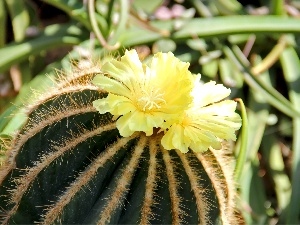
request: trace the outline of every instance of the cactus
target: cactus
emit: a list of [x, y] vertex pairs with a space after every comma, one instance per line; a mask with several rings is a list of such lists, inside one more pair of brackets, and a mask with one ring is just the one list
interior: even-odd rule
[[64, 78], [60, 78], [56, 86], [42, 94], [36, 101], [26, 107], [27, 121], [10, 142], [7, 148], [7, 157], [0, 171], [0, 224], [163, 224], [236, 224], [243, 221], [236, 207], [236, 186], [233, 180], [233, 159], [229, 142], [223, 142], [221, 150], [208, 149], [205, 153], [188, 152], [184, 154], [177, 150], [165, 151], [160, 142], [162, 133], [147, 136], [142, 132], [136, 132], [128, 138], [120, 136], [110, 113], [99, 114], [92, 104], [94, 100], [105, 97], [107, 93], [99, 91], [97, 87], [91, 84], [91, 79], [100, 72], [97, 65], [89, 69], [75, 70]]

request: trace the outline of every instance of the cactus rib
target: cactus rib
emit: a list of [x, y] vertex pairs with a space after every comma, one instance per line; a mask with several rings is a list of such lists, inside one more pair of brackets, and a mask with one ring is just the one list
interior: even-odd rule
[[114, 210], [124, 201], [125, 193], [126, 192], [128, 191], [128, 187], [133, 177], [135, 171], [138, 166], [138, 163], [140, 159], [140, 157], [144, 150], [145, 145], [147, 140], [145, 136], [141, 135], [139, 142], [136, 146], [134, 150], [133, 154], [128, 164], [124, 170], [122, 176], [120, 177], [116, 187], [113, 193], [107, 200], [107, 204], [105, 205], [105, 209], [101, 212], [99, 216], [99, 220], [97, 222], [98, 225], [103, 224], [109, 223]]
[[178, 195], [179, 182], [177, 178], [176, 180], [174, 168], [173, 167], [175, 166], [167, 150], [162, 150], [164, 162], [165, 162], [167, 176], [169, 184], [169, 189], [171, 201], [171, 209], [173, 218], [172, 220], [172, 224], [181, 224], [183, 221], [182, 214], [187, 213], [182, 210], [180, 203], [181, 205], [182, 198]]
[[144, 200], [143, 205], [141, 211], [141, 217], [140, 224], [150, 224], [150, 220], [156, 215], [153, 214], [152, 207], [155, 204], [154, 199], [154, 191], [157, 185], [157, 166], [157, 161], [156, 156], [157, 158], [157, 152], [159, 144], [159, 140], [155, 139], [149, 144], [150, 159], [149, 157], [149, 165], [148, 174], [146, 182], [146, 188]]
[[67, 189], [64, 194], [60, 196], [58, 201], [53, 205], [48, 207], [46, 214], [42, 215], [43, 220], [39, 223], [44, 224], [52, 224], [59, 216], [62, 212], [64, 207], [68, 204], [77, 192], [85, 185], [89, 182], [92, 177], [96, 175], [97, 171], [109, 160], [110, 160], [113, 155], [122, 147], [128, 144], [129, 140], [135, 138], [135, 136], [131, 136], [133, 137], [119, 139], [116, 143], [109, 147], [93, 161], [91, 165], [85, 171], [81, 172], [77, 178]]
[[184, 168], [188, 176], [189, 180], [190, 181], [192, 190], [194, 193], [196, 201], [197, 209], [199, 216], [199, 224], [209, 224], [208, 220], [208, 216], [207, 216], [209, 204], [208, 203], [209, 201], [205, 195], [205, 189], [202, 187], [201, 182], [201, 177], [197, 175], [195, 170], [190, 164], [189, 160], [188, 155], [185, 155], [181, 154], [178, 150], [176, 151], [182, 162]]

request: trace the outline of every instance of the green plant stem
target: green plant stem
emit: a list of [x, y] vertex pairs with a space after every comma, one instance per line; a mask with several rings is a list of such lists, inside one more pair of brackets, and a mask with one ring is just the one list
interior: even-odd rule
[[282, 36], [279, 40], [278, 42], [270, 52], [263, 60], [261, 63], [251, 69], [251, 71], [254, 75], [258, 75], [268, 69], [277, 62], [280, 56], [286, 47], [287, 42], [284, 36]]
[[240, 103], [241, 109], [242, 120], [241, 139], [240, 148], [239, 152], [235, 169], [235, 181], [237, 182], [240, 180], [244, 164], [245, 164], [246, 160], [247, 143], [248, 139], [248, 122], [246, 108], [241, 98], [235, 100]]
[[125, 31], [126, 27], [126, 25], [128, 21], [130, 6], [128, 0], [119, 0], [120, 5], [119, 20], [114, 29], [114, 34], [110, 41], [113, 41], [113, 43], [118, 43], [115, 45], [120, 45], [119, 40], [119, 36], [123, 33], [128, 31]]
[[111, 0], [110, 2], [109, 0], [108, 6], [108, 10], [106, 18], [108, 30], [112, 29], [111, 28], [112, 22], [113, 8], [115, 1], [116, 0]]
[[265, 96], [269, 103], [279, 110], [283, 112], [285, 114], [291, 117], [295, 117], [300, 116], [300, 112], [294, 108], [292, 104], [283, 96], [275, 89], [271, 86], [266, 84], [259, 79], [251, 73], [249, 67], [249, 63], [246, 58], [243, 57], [243, 53], [241, 51], [237, 46], [233, 46], [233, 51], [229, 48], [228, 47], [224, 47], [224, 53], [242, 73], [247, 84], [255, 90], [259, 92]]
[[92, 28], [95, 34], [101, 45], [105, 48], [109, 50], [114, 50], [119, 48], [120, 47], [119, 43], [117, 43], [113, 46], [110, 46], [104, 38], [98, 26], [96, 18], [94, 0], [88, 0], [88, 8], [89, 16]]
[[271, 7], [270, 5], [271, 13], [271, 14], [276, 15], [282, 15], [286, 14], [285, 11], [284, 7], [285, 1], [286, 0], [272, 0], [271, 2], [270, 0]]

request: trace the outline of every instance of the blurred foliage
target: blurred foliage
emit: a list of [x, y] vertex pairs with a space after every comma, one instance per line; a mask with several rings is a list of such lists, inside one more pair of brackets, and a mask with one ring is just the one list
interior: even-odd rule
[[239, 157], [238, 146], [236, 152], [238, 162], [243, 166], [237, 179], [240, 187], [240, 207], [248, 224], [300, 224], [300, 218], [300, 64], [299, 60], [300, 6], [299, 1], [270, 0], [266, 1], [202, 0], [169, 1], [157, 0], [146, 1], [142, 0], [42, 0], [1, 0], [0, 5], [0, 144], [0, 158], [4, 152], [6, 140], [21, 126], [25, 118], [20, 108], [34, 99], [36, 93], [45, 90], [53, 84], [56, 73], [54, 69], [68, 71], [72, 65], [85, 66], [89, 60], [105, 60], [105, 57], [122, 54], [126, 48], [136, 48], [143, 59], [158, 51], [171, 51], [182, 60], [190, 62], [190, 69], [195, 73], [201, 73], [204, 81], [215, 80], [233, 89], [230, 98], [241, 98], [245, 103], [248, 115], [247, 142], [246, 146], [241, 134], [237, 146], [244, 144], [246, 161]]

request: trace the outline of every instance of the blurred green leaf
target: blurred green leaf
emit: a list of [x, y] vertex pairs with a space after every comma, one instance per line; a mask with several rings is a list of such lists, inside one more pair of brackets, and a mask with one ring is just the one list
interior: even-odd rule
[[245, 218], [247, 224], [263, 225], [268, 224], [267, 221], [266, 209], [265, 209], [264, 205], [266, 201], [266, 196], [264, 192], [264, 186], [262, 178], [258, 176], [259, 172], [259, 160], [256, 158], [250, 162], [245, 164], [244, 169], [243, 175], [240, 182], [242, 199], [242, 204], [243, 206], [242, 211]]
[[54, 6], [60, 9], [68, 14], [71, 18], [80, 22], [89, 30], [91, 30], [91, 26], [88, 19], [88, 15], [86, 7], [84, 4], [84, 1], [72, 0], [43, 0], [44, 2]]
[[285, 0], [274, 0], [270, 1], [270, 8], [271, 14], [276, 15], [284, 15], [286, 14], [284, 6], [285, 6]]
[[15, 0], [6, 0], [7, 7], [11, 18], [15, 41], [18, 42], [22, 41], [25, 37], [26, 31], [30, 23], [29, 19], [30, 17], [26, 7], [25, 1]]
[[187, 40], [186, 44], [192, 49], [201, 51], [206, 50], [207, 46], [207, 43], [206, 45], [205, 40], [201, 39], [190, 39], [188, 40]]
[[209, 60], [211, 61], [204, 63], [206, 64], [201, 65], [202, 69], [202, 75], [204, 75], [212, 79], [215, 79], [216, 76], [218, 71], [218, 62], [219, 60], [217, 59], [213, 59], [215, 60]]
[[[126, 33], [127, 32], [127, 28], [126, 25], [128, 22], [130, 7], [130, 3], [126, 0], [120, 0], [119, 3], [120, 3], [119, 7], [120, 9], [119, 14], [119, 18], [118, 22], [114, 28], [114, 30], [110, 30], [110, 32], [113, 32], [113, 34], [108, 41], [111, 45], [114, 45], [116, 43], [120, 43], [119, 38], [122, 33]], [[113, 18], [111, 18], [111, 21], [113, 21]]]
[[[176, 42], [180, 42], [194, 36], [203, 37], [228, 37], [226, 35], [248, 33], [246, 34], [257, 33], [271, 34], [286, 33], [300, 33], [300, 24], [298, 19], [294, 18], [283, 18], [276, 16], [227, 16], [225, 17], [203, 18], [195, 18], [184, 22], [183, 26], [178, 31], [174, 31], [171, 36]], [[160, 38], [167, 36], [167, 31], [171, 31], [174, 29], [174, 25], [173, 21], [154, 21], [149, 24], [162, 32], [156, 32], [152, 30], [135, 26], [129, 28], [118, 37], [121, 45], [125, 47], [135, 45], [151, 43]]]
[[176, 48], [176, 44], [173, 40], [167, 39], [160, 39], [154, 43], [152, 49], [153, 47], [153, 52], [155, 53], [160, 51], [163, 52], [170, 52], [168, 51], [174, 52]]
[[248, 64], [247, 59], [245, 59], [243, 54], [238, 47], [233, 47], [233, 51], [227, 47], [225, 47], [224, 50], [225, 55], [229, 58], [232, 62], [243, 74], [245, 80], [250, 87], [264, 95], [268, 102], [274, 106], [274, 107], [283, 112], [283, 113], [292, 117], [296, 116], [300, 116], [300, 111], [297, 111], [289, 101], [281, 94], [269, 84], [264, 82], [257, 76], [252, 75], [249, 68], [248, 67], [247, 62]]
[[268, 167], [270, 173], [274, 182], [276, 194], [278, 205], [279, 210], [284, 210], [288, 205], [290, 200], [291, 194], [291, 184], [287, 175], [285, 172], [285, 168], [282, 154], [280, 144], [275, 134], [274, 133], [264, 137], [262, 141], [262, 146], [263, 158], [266, 160]]
[[[300, 118], [296, 116], [293, 120], [293, 147], [292, 145], [293, 154], [291, 171], [292, 175], [292, 192], [289, 206], [285, 215], [284, 222], [287, 224], [295, 224], [299, 223], [300, 211], [299, 203], [300, 195], [300, 141]], [[280, 58], [281, 63], [285, 79], [287, 83], [289, 90], [289, 96], [292, 103], [297, 110], [300, 110], [300, 69], [299, 71], [300, 65], [299, 58], [296, 51], [293, 47], [289, 47], [283, 52]]]
[[9, 122], [15, 115], [14, 113], [16, 112], [18, 107], [16, 105], [12, 105], [1, 114], [0, 115], [0, 133], [2, 133], [2, 132], [6, 126]]
[[44, 50], [55, 48], [66, 45], [75, 45], [86, 39], [88, 34], [84, 32], [85, 30], [71, 23], [61, 25], [57, 24], [48, 26], [41, 35], [31, 40], [20, 43], [14, 43], [10, 44], [5, 47], [0, 49], [0, 71], [4, 71], [14, 64], [21, 62], [25, 59], [29, 57], [30, 55], [34, 55]]
[[153, 13], [155, 9], [157, 9], [163, 2], [163, 0], [153, 0], [149, 1], [141, 0], [136, 0], [132, 3], [135, 9], [139, 11], [143, 11], [149, 14]]
[[203, 3], [206, 3], [198, 0], [190, 0], [191, 4], [193, 5], [200, 16], [205, 17], [210, 17], [212, 16], [212, 12], [210, 12], [209, 8]]
[[141, 28], [136, 26], [134, 26], [130, 28], [125, 32], [121, 33], [118, 39], [121, 45], [122, 46], [126, 47], [148, 43], [152, 43], [159, 39], [163, 37], [164, 36], [160, 33], [144, 29]]
[[212, 2], [214, 3], [219, 12], [223, 15], [232, 15], [236, 14], [241, 13], [242, 9], [243, 9], [241, 4], [238, 1], [234, 0], [213, 0]]
[[12, 116], [11, 115], [11, 119], [7, 121], [4, 128], [0, 134], [3, 135], [13, 135], [17, 130], [23, 126], [27, 119], [27, 118], [26, 114], [19, 111], [17, 111], [17, 113]]
[[[24, 106], [32, 103], [36, 98], [47, 90], [55, 85], [54, 78], [56, 76], [53, 65], [49, 65], [47, 68], [28, 83], [22, 86], [20, 93], [12, 106], [9, 107], [4, 113], [0, 115], [0, 134], [11, 135], [22, 126], [27, 119], [27, 115], [24, 112]], [[47, 70], [51, 71], [45, 76]], [[58, 68], [58, 65], [55, 67]]]
[[250, 16], [246, 15], [244, 16], [227, 16], [223, 17], [203, 18], [196, 18], [186, 22], [184, 26], [178, 31], [171, 36], [176, 39], [185, 39], [193, 35], [197, 35], [200, 37], [216, 37], [220, 36], [220, 37], [232, 34], [255, 33], [265, 33], [263, 34], [271, 33], [275, 34], [282, 33], [300, 33], [300, 26], [299, 19], [295, 18], [286, 17], [270, 16]]
[[220, 50], [213, 50], [215, 51], [204, 52], [206, 53], [202, 55], [199, 59], [199, 64], [201, 64], [202, 65], [207, 63], [213, 60], [213, 59], [217, 59], [222, 55], [222, 51]]
[[232, 87], [241, 88], [243, 84], [243, 80], [242, 76], [238, 70], [234, 69], [235, 68], [229, 60], [225, 58], [226, 59], [220, 59], [219, 62], [220, 77], [221, 77], [223, 83], [230, 87]]
[[5, 30], [7, 19], [7, 15], [5, 5], [3, 0], [1, 1], [0, 2], [0, 27], [2, 27], [2, 29], [0, 33], [0, 47], [4, 46], [4, 45], [6, 42], [6, 28]]
[[[258, 175], [260, 171], [259, 159], [257, 154], [260, 147], [262, 138], [263, 138], [269, 114], [269, 106], [266, 102], [263, 96], [257, 92], [250, 90], [249, 95], [249, 99], [247, 103], [248, 111], [247, 109], [248, 121], [248, 132], [247, 155], [247, 160], [243, 168], [243, 169], [240, 181], [241, 193], [244, 204], [249, 204], [250, 210], [243, 210], [247, 223], [245, 224], [254, 224], [263, 225], [267, 224], [267, 220], [266, 209], [264, 206], [267, 200], [266, 194], [264, 190], [264, 185], [262, 177]], [[262, 79], [269, 82], [269, 75], [270, 74], [266, 73], [262, 75]]]

